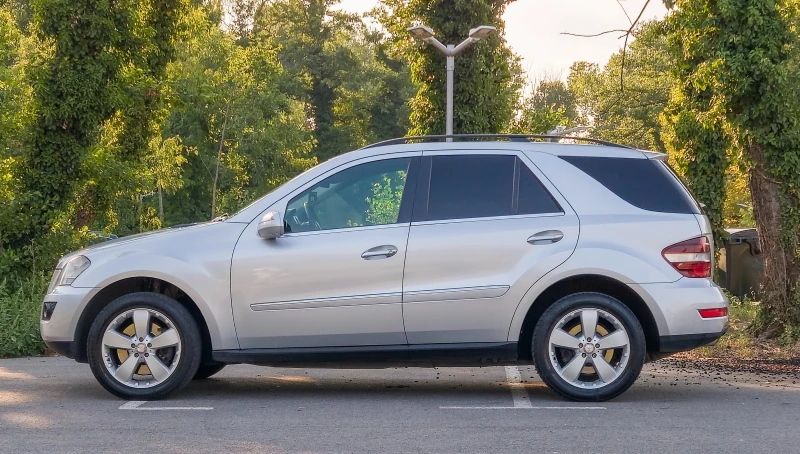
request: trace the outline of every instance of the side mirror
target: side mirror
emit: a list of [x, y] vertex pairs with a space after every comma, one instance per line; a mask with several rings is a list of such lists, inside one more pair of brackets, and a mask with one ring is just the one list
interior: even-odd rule
[[266, 239], [276, 239], [284, 234], [284, 223], [280, 212], [274, 211], [270, 211], [264, 215], [259, 223], [257, 231], [259, 237]]

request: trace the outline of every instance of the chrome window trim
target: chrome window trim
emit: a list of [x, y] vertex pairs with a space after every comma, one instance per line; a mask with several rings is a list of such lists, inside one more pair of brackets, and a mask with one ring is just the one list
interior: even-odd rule
[[416, 226], [448, 224], [472, 222], [484, 222], [508, 220], [534, 218], [540, 218], [565, 216], [565, 212], [559, 212], [555, 213], [528, 214], [518, 215], [496, 216], [488, 217], [468, 218], [452, 219], [428, 221], [415, 221], [411, 223], [412, 227]]
[[282, 238], [287, 238], [308, 236], [329, 234], [372, 230], [403, 227], [407, 227], [411, 224], [407, 222], [405, 223], [397, 223], [368, 226], [348, 227], [343, 228], [301, 232], [294, 232], [286, 233], [280, 237]]

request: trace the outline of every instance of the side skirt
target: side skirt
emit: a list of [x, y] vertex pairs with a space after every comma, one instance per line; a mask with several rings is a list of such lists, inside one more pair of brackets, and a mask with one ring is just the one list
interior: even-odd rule
[[333, 347], [312, 347], [234, 350], [217, 350], [211, 354], [215, 361], [232, 364], [239, 363], [287, 367], [373, 368], [402, 367], [471, 366], [489, 366], [526, 363], [518, 358], [518, 345], [515, 341], [501, 343], [467, 343], [369, 346]]

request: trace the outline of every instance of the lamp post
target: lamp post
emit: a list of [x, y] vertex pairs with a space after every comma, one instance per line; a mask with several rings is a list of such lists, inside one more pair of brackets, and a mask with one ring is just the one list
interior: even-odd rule
[[[496, 27], [484, 25], [471, 29], [467, 38], [458, 45], [445, 45], [436, 39], [432, 29], [424, 25], [417, 25], [407, 29], [413, 38], [424, 42], [431, 45], [442, 53], [446, 55], [447, 92], [446, 97], [446, 135], [450, 136], [453, 135], [453, 99], [454, 57], [460, 53], [468, 47], [479, 40], [487, 37], [496, 31]], [[447, 141], [453, 141], [448, 137]]]

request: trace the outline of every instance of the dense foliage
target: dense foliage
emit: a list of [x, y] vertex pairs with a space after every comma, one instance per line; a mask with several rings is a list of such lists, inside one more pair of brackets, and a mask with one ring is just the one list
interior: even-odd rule
[[[474, 25], [496, 25], [498, 32], [455, 57], [455, 133], [546, 133], [558, 127], [587, 126], [590, 136], [666, 153], [706, 209], [718, 234], [723, 226], [759, 225], [768, 270], [763, 319], [767, 328], [800, 322], [798, 243], [800, 227], [800, 160], [797, 141], [797, 0], [679, 0], [666, 20], [638, 24], [627, 49], [612, 55], [605, 66], [576, 61], [564, 78], [543, 78], [527, 84], [517, 59], [504, 40], [502, 14], [511, 0], [382, 0], [367, 19], [340, 11], [335, 0], [0, 0], [0, 346], [0, 356], [39, 352], [42, 347], [35, 332], [38, 296], [57, 257], [109, 233], [124, 235], [176, 224], [203, 221], [237, 210], [318, 162], [376, 141], [409, 134], [443, 134], [445, 115], [445, 57], [432, 47], [412, 40], [405, 30], [413, 24], [428, 24], [444, 44], [459, 44]], [[370, 192], [370, 223], [391, 217], [398, 204], [399, 179], [375, 183]]]
[[622, 51], [613, 55], [602, 70], [595, 64], [577, 61], [571, 68], [568, 78], [569, 87], [575, 94], [578, 110], [584, 118], [592, 118], [592, 133], [594, 137], [656, 151], [666, 151], [659, 116], [666, 106], [673, 78], [670, 73], [671, 60], [667, 50], [664, 22], [650, 22], [640, 25], [635, 31], [635, 39], [624, 54], [624, 68]]
[[668, 19], [671, 47], [675, 56], [677, 83], [671, 100], [670, 121], [674, 129], [673, 146], [695, 190], [705, 193], [715, 204], [709, 209], [719, 227], [727, 157], [731, 148], [741, 152], [741, 165], [747, 169], [755, 218], [765, 265], [762, 299], [763, 329], [769, 334], [779, 331], [787, 325], [800, 325], [800, 251], [798, 245], [800, 230], [800, 171], [798, 83], [796, 54], [797, 34], [793, 23], [796, 16], [796, 2], [776, 0], [679, 0]]

